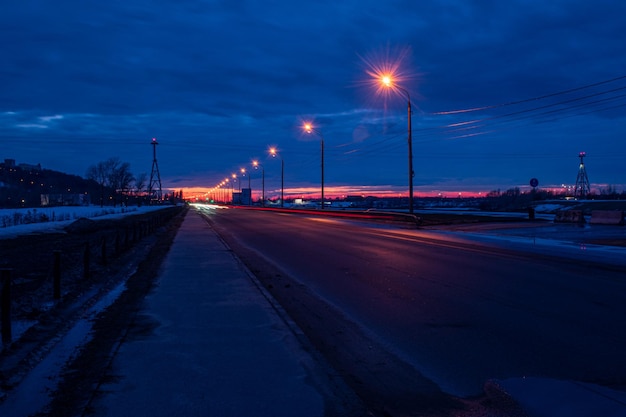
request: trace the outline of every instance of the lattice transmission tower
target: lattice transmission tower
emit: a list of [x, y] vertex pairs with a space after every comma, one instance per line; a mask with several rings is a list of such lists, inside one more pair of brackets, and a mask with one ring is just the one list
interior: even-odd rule
[[579, 155], [580, 161], [577, 178], [575, 183], [574, 196], [578, 198], [586, 198], [590, 193], [590, 185], [589, 181], [583, 160], [586, 155], [586, 152], [580, 152]]
[[152, 138], [151, 144], [153, 147], [153, 161], [148, 190], [149, 195], [151, 200], [162, 201], [162, 186], [161, 181], [156, 154], [156, 147], [158, 143], [156, 138]]

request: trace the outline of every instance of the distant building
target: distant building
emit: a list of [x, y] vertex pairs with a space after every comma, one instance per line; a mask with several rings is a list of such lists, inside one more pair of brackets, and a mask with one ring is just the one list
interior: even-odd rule
[[89, 195], [85, 194], [69, 193], [65, 193], [63, 194], [41, 194], [40, 198], [41, 200], [41, 206], [45, 207], [48, 206], [86, 206], [90, 204], [90, 200]]
[[42, 171], [41, 164], [34, 165], [30, 164], [22, 163], [17, 166], [23, 170], [30, 171]]
[[22, 163], [18, 165], [15, 160], [15, 159], [6, 158], [3, 164], [2, 165], [6, 168], [21, 168], [22, 170], [33, 171], [41, 171], [42, 169], [41, 164], [37, 164], [37, 165]]

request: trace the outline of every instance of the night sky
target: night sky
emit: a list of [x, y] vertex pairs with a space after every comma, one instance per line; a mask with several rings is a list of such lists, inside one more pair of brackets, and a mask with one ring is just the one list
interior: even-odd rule
[[[621, 192], [626, 184], [626, 2], [614, 0], [540, 0], [474, 1], [462, 0], [230, 1], [158, 1], [136, 0], [87, 1], [47, 1], [19, 0], [0, 5], [0, 157], [83, 176], [89, 166], [113, 156], [130, 163], [133, 173], [151, 172], [153, 136], [158, 139], [157, 156], [164, 189], [210, 188], [257, 159], [264, 165], [268, 195], [280, 189], [280, 160], [284, 161], [286, 195], [295, 196], [320, 189], [320, 134], [306, 134], [301, 127], [306, 120], [324, 137], [326, 195], [395, 193], [407, 195], [407, 92], [411, 99], [416, 196], [528, 187], [530, 178], [538, 178], [540, 187], [572, 186], [577, 177], [579, 152], [583, 151], [592, 190], [614, 185]], [[371, 75], [393, 70], [396, 93], [381, 87]], [[253, 171], [252, 189], [260, 189], [259, 171]], [[279, 158], [268, 157], [268, 147], [277, 146]]]

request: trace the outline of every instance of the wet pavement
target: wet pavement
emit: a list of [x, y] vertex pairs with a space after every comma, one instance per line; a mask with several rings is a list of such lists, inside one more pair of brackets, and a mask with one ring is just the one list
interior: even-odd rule
[[[208, 415], [231, 416], [296, 416], [359, 415], [355, 404], [343, 409], [337, 405], [343, 401], [316, 380], [313, 361], [307, 350], [293, 334], [300, 332], [288, 320], [277, 305], [196, 213], [190, 211], [164, 263], [157, 290], [148, 298], [140, 315], [152, 330], [122, 343], [113, 360], [111, 382], [101, 386], [99, 395], [92, 405], [96, 416], [131, 415], [139, 416]], [[540, 252], [557, 251], [562, 255], [580, 258], [581, 252], [601, 262], [603, 256], [612, 261], [626, 258], [626, 249], [587, 244], [591, 239], [625, 237], [624, 229], [618, 226], [573, 225], [534, 222], [525, 224], [474, 225], [450, 227], [436, 233], [454, 233], [474, 241], [497, 242]], [[513, 378], [492, 383], [520, 404], [529, 417], [626, 417], [626, 393], [590, 384], [535, 378]]]
[[90, 407], [94, 416], [242, 416], [273, 417], [286, 416], [317, 417], [327, 415], [357, 416], [362, 410], [342, 388], [329, 390], [330, 384], [322, 379], [324, 372], [310, 354], [310, 348], [297, 335], [299, 331], [265, 290], [196, 212], [189, 211], [162, 266], [155, 290], [148, 296], [126, 340], [121, 343], [112, 360], [111, 369]]
[[[189, 211], [161, 268], [156, 288], [146, 299], [126, 338], [119, 346], [111, 359], [111, 367], [89, 405], [89, 416], [176, 416], [203, 415], [228, 416], [352, 416], [367, 415], [363, 406], [341, 382], [327, 380], [332, 370], [325, 368], [313, 354], [301, 332], [280, 307], [197, 213]], [[555, 254], [616, 265], [626, 265], [626, 248], [588, 243], [600, 239], [626, 239], [626, 228], [619, 226], [560, 224], [539, 221], [513, 224], [500, 223], [439, 227], [433, 233], [452, 233], [469, 241], [510, 245], [522, 250]], [[528, 417], [626, 417], [626, 392], [585, 383], [535, 378], [513, 378], [491, 382], [493, 386], [520, 404]]]
[[[583, 261], [593, 262], [608, 267], [617, 267], [621, 268], [626, 266], [626, 247], [600, 244], [604, 241], [622, 244], [626, 241], [626, 227], [618, 225], [555, 223], [551, 221], [534, 221], [526, 223], [498, 223], [457, 225], [436, 228], [443, 233], [453, 233], [465, 237], [470, 240], [509, 246], [522, 251], [541, 254], [548, 254]], [[515, 400], [530, 417], [626, 417], [626, 391], [616, 390], [597, 385], [575, 381], [520, 377], [493, 382], [501, 391]]]

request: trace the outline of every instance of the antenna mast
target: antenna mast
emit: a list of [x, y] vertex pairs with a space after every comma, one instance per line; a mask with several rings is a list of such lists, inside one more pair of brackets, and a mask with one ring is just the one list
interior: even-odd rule
[[590, 185], [583, 160], [586, 155], [586, 152], [580, 152], [579, 155], [580, 161], [577, 179], [576, 180], [574, 192], [574, 197], [581, 198], [586, 198], [590, 193]]
[[152, 138], [151, 144], [153, 147], [153, 160], [148, 191], [151, 200], [156, 200], [160, 202], [162, 199], [162, 187], [160, 175], [156, 155], [156, 147], [158, 143], [156, 138]]

